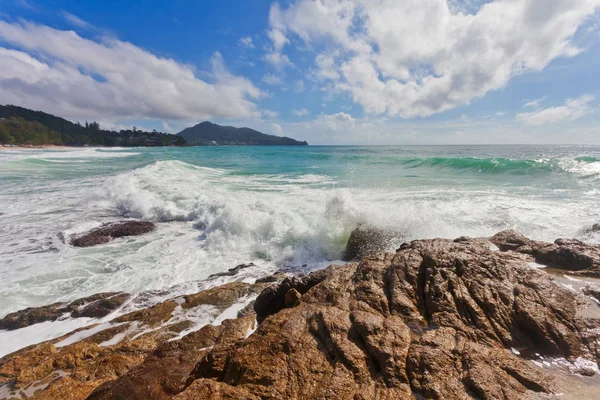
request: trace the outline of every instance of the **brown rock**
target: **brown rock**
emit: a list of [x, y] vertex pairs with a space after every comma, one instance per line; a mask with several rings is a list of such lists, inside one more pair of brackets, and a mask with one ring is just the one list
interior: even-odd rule
[[150, 232], [156, 229], [156, 225], [148, 221], [123, 221], [105, 224], [99, 228], [93, 230], [76, 239], [72, 240], [71, 245], [78, 247], [88, 247], [106, 243], [113, 240], [113, 239], [128, 236], [135, 236]]
[[289, 308], [294, 307], [300, 304], [301, 295], [296, 289], [292, 288], [286, 293], [285, 298], [285, 306]]
[[118, 308], [128, 300], [130, 296], [129, 294], [120, 292], [110, 292], [106, 293], [101, 293], [79, 299], [69, 303], [62, 302], [40, 307], [32, 307], [9, 314], [0, 320], [0, 329], [12, 330], [21, 328], [42, 322], [49, 321], [54, 321], [65, 314], [70, 314], [74, 318], [84, 317], [97, 318], [102, 318]]
[[554, 244], [538, 241], [534, 241], [513, 230], [509, 230], [498, 233], [489, 240], [496, 245], [503, 251], [510, 251], [520, 253], [531, 257], [537, 262], [554, 268], [567, 270], [576, 275], [580, 275], [596, 277], [600, 277], [600, 245], [595, 245], [587, 244], [576, 239], [557, 239]]
[[[114, 319], [110, 324], [101, 324], [103, 329], [77, 342], [61, 347], [54, 346], [59, 342], [68, 338], [74, 333], [88, 331], [99, 327], [94, 325], [82, 328], [56, 339], [25, 348], [0, 359], [0, 386], [7, 385], [18, 398], [22, 390], [46, 382], [36, 393], [36, 399], [85, 399], [98, 387], [109, 382], [114, 382], [114, 387], [103, 389], [102, 393], [116, 393], [115, 398], [124, 398], [122, 394], [131, 388], [132, 395], [125, 398], [169, 398], [185, 389], [188, 377], [206, 350], [218, 343], [229, 343], [245, 338], [254, 327], [255, 316], [250, 307], [243, 318], [225, 321], [219, 326], [208, 325], [199, 329], [194, 327], [194, 309], [199, 306], [211, 305], [217, 313], [224, 311], [242, 298], [255, 295], [267, 285], [233, 283], [204, 291], [181, 299], [164, 301], [149, 308], [133, 312]], [[77, 308], [91, 304], [88, 299], [101, 300], [105, 297], [99, 295], [69, 303]], [[187, 329], [193, 332], [184, 336]], [[143, 385], [143, 391], [135, 385]]]
[[[572, 359], [579, 356], [595, 359], [595, 344], [598, 334], [588, 329], [599, 321], [588, 321], [576, 316], [582, 298], [576, 294], [560, 288], [543, 272], [529, 268], [524, 261], [500, 252], [492, 252], [483, 241], [465, 240], [456, 243], [440, 239], [411, 242], [395, 255], [388, 254], [365, 259], [361, 263], [319, 271], [302, 295], [302, 302], [294, 308], [255, 306], [263, 315], [264, 320], [255, 333], [243, 342], [215, 346], [205, 354], [190, 376], [188, 384], [206, 385], [208, 380], [219, 382], [219, 391], [224, 383], [237, 391], [236, 395], [256, 396], [260, 398], [385, 399], [418, 397], [452, 399], [477, 398], [524, 398], [535, 392], [553, 393], [552, 376], [506, 350], [511, 347], [526, 348], [522, 353], [538, 353]], [[280, 302], [297, 282], [287, 279], [277, 288], [267, 288], [259, 298], [272, 304]]]

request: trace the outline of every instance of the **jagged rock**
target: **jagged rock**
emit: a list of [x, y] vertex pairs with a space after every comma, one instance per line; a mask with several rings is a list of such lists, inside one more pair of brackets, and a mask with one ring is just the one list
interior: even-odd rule
[[250, 264], [241, 264], [229, 269], [228, 271], [224, 272], [217, 273], [209, 275], [208, 279], [214, 278], [218, 277], [233, 276], [237, 275], [241, 270], [256, 266], [252, 263], [248, 263]]
[[291, 289], [296, 289], [301, 295], [305, 293], [311, 288], [325, 279], [328, 275], [332, 273], [332, 268], [315, 272], [303, 277], [292, 277], [284, 279], [280, 285], [268, 287], [258, 296], [254, 304], [254, 308], [256, 312], [259, 324], [268, 316], [280, 311], [286, 307], [285, 296]]
[[352, 231], [347, 243], [345, 254], [343, 258], [344, 261], [354, 261], [362, 259], [364, 257], [373, 255], [388, 250], [400, 236], [398, 232], [361, 224], [357, 228]]
[[[119, 377], [125, 377], [129, 371], [141, 371], [128, 381], [140, 395], [132, 398], [170, 398], [173, 392], [183, 391], [189, 375], [206, 350], [217, 343], [228, 343], [245, 338], [255, 325], [255, 316], [250, 307], [243, 318], [226, 320], [219, 326], [208, 325], [194, 328], [195, 310], [207, 306], [217, 313], [222, 312], [243, 298], [256, 295], [267, 286], [235, 282], [174, 300], [168, 300], [148, 308], [123, 315], [107, 323], [82, 328], [56, 339], [22, 349], [0, 359], [0, 386], [9, 385], [10, 390], [17, 397], [25, 390], [44, 382], [49, 384], [36, 392], [36, 399], [86, 399], [95, 388], [107, 382], [120, 382]], [[79, 341], [59, 347], [61, 341], [71, 338], [76, 332], [83, 336]], [[149, 382], [145, 392], [137, 387], [145, 378]], [[164, 395], [155, 397], [154, 391], [160, 394], [164, 385]], [[125, 398], [117, 393], [116, 398]], [[98, 331], [90, 335], [84, 333]]]
[[511, 251], [527, 255], [537, 262], [554, 268], [567, 270], [572, 272], [572, 274], [596, 277], [600, 277], [600, 246], [583, 243], [579, 240], [575, 239], [557, 239], [553, 244], [545, 242], [531, 240], [519, 233], [513, 230], [509, 230], [498, 233], [489, 240], [496, 245], [503, 251]]
[[600, 303], [600, 286], [596, 285], [587, 285], [581, 289], [583, 294], [593, 297], [595, 299]]
[[297, 306], [300, 302], [301, 296], [302, 296], [297, 290], [292, 288], [286, 294], [284, 299], [286, 307], [293, 307]]
[[[303, 301], [295, 308], [254, 306], [263, 315], [263, 321], [255, 333], [243, 342], [215, 346], [205, 354], [188, 379], [188, 388], [209, 385], [208, 381], [218, 382], [214, 389], [223, 393], [225, 384], [239, 396], [266, 398], [379, 399], [423, 397], [444, 399], [485, 398], [524, 398], [534, 392], [553, 393], [553, 379], [549, 374], [508, 351], [511, 347], [526, 348], [522, 353], [536, 353], [567, 358], [586, 357], [596, 361], [595, 343], [599, 333], [589, 329], [598, 325], [598, 320], [587, 320], [577, 316], [582, 300], [579, 295], [558, 287], [546, 273], [529, 268], [523, 260], [501, 252], [493, 252], [483, 241], [469, 240], [456, 242], [438, 239], [411, 242], [397, 253], [368, 258], [359, 263], [320, 271], [301, 292]], [[299, 283], [287, 278], [279, 287], [266, 289], [258, 298], [271, 304], [282, 303], [287, 292]]]
[[111, 242], [113, 239], [128, 236], [135, 236], [150, 232], [156, 229], [156, 225], [148, 221], [135, 221], [123, 221], [104, 224], [100, 227], [89, 232], [78, 238], [72, 240], [71, 245], [78, 247], [88, 247]]
[[0, 320], [0, 329], [13, 330], [18, 329], [35, 324], [47, 321], [54, 321], [65, 314], [69, 314], [73, 318], [87, 317], [94, 318], [102, 318], [118, 308], [128, 300], [131, 295], [121, 292], [110, 292], [97, 294], [70, 302], [62, 302], [40, 307], [33, 307], [25, 309], [9, 314]]

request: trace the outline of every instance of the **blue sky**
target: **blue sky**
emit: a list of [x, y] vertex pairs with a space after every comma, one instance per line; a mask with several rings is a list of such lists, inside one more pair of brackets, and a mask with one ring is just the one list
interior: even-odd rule
[[204, 120], [239, 126], [249, 126], [271, 134], [290, 136], [318, 144], [562, 143], [600, 143], [600, 0], [398, 0], [176, 1], [74, 1], [0, 0], [0, 103], [17, 104], [77, 120], [98, 120], [104, 128], [137, 127], [174, 132]]

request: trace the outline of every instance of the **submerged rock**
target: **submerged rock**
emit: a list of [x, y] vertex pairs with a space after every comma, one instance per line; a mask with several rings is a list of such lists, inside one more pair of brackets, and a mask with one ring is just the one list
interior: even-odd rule
[[45, 306], [28, 308], [6, 315], [0, 322], [0, 329], [13, 330], [48, 321], [54, 321], [66, 315], [75, 318], [85, 317], [96, 318], [102, 318], [118, 308], [129, 299], [130, 295], [122, 292], [110, 292], [97, 294], [70, 302], [60, 302]]
[[71, 245], [78, 247], [88, 247], [111, 242], [113, 239], [128, 236], [138, 236], [152, 231], [156, 229], [156, 225], [154, 223], [147, 221], [135, 221], [122, 221], [105, 224], [100, 227], [89, 232], [78, 238], [72, 240]]
[[208, 279], [219, 277], [234, 276], [238, 274], [241, 270], [253, 267], [255, 267], [255, 263], [251, 263], [247, 264], [241, 264], [229, 269], [225, 272], [221, 272], [209, 275]]
[[347, 244], [345, 254], [343, 258], [344, 261], [354, 261], [362, 259], [364, 257], [373, 255], [387, 250], [393, 246], [395, 240], [399, 240], [400, 235], [393, 230], [377, 228], [377, 227], [362, 224], [352, 231]]
[[529, 256], [538, 263], [550, 266], [554, 268], [567, 270], [576, 275], [580, 275], [596, 277], [600, 277], [600, 245], [587, 244], [577, 239], [558, 239], [553, 243], [532, 240], [513, 230], [508, 230], [499, 233], [490, 238], [490, 241], [496, 245], [503, 251], [510, 251], [520, 253]]

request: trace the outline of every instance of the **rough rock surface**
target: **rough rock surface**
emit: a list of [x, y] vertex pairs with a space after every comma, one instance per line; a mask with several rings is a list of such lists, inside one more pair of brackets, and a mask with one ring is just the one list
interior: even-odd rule
[[219, 277], [234, 276], [238, 274], [241, 270], [253, 267], [256, 265], [252, 263], [248, 263], [250, 264], [241, 264], [234, 267], [227, 270], [229, 271], [221, 272], [209, 275], [208, 279]]
[[[215, 344], [244, 338], [255, 324], [255, 316], [251, 312], [242, 318], [224, 321], [220, 326], [207, 325], [201, 328], [195, 326], [194, 318], [198, 310], [209, 308], [217, 315], [242, 299], [254, 297], [267, 286], [235, 282], [195, 294], [157, 304], [149, 308], [123, 315], [108, 323], [82, 328], [54, 340], [27, 347], [0, 359], [0, 394], [5, 387], [17, 397], [25, 393], [35, 393], [35, 399], [86, 399], [94, 389], [108, 381], [116, 381], [142, 364], [150, 367], [151, 371], [143, 375], [149, 379], [153, 378], [158, 391], [163, 383], [167, 391], [182, 391], [189, 374], [203, 354], [202, 348], [208, 348]], [[83, 338], [70, 344], [73, 333], [79, 333]], [[161, 398], [150, 395], [138, 398]], [[120, 394], [115, 398], [129, 398]], [[85, 332], [97, 332], [88, 336]]]
[[550, 243], [532, 240], [513, 230], [507, 230], [499, 233], [490, 238], [490, 241], [496, 245], [503, 251], [510, 251], [520, 253], [529, 256], [537, 262], [554, 268], [567, 270], [576, 275], [596, 277], [600, 277], [600, 245], [593, 245], [584, 243], [576, 239], [557, 239], [554, 243]]
[[156, 225], [148, 221], [141, 221], [127, 220], [129, 221], [124, 221], [109, 223], [91, 231], [78, 238], [72, 240], [71, 245], [78, 247], [88, 247], [111, 242], [113, 239], [128, 236], [136, 236], [150, 232], [156, 229]]
[[33, 307], [25, 309], [9, 314], [0, 320], [0, 329], [12, 330], [21, 328], [46, 321], [54, 321], [66, 314], [70, 314], [72, 318], [86, 317], [95, 318], [102, 318], [118, 308], [130, 298], [129, 294], [121, 292], [109, 292], [97, 294], [70, 302], [62, 302], [40, 307]]
[[[529, 267], [523, 254], [514, 250], [492, 251], [485, 240], [464, 238], [458, 241], [438, 239], [406, 242], [395, 254], [381, 254], [342, 266], [335, 266], [301, 277], [287, 278], [277, 285], [233, 283], [159, 304], [115, 319], [110, 327], [73, 344], [57, 347], [67, 336], [24, 349], [0, 359], [0, 383], [9, 383], [15, 393], [43, 381], [49, 383], [35, 395], [42, 399], [289, 399], [513, 399], [558, 392], [553, 376], [527, 359], [536, 354], [573, 361], [582, 359], [590, 372], [600, 357], [600, 321], [585, 317], [579, 311], [587, 302], [582, 295], [558, 286], [549, 274]], [[253, 306], [241, 309], [237, 318], [223, 321], [220, 325], [193, 326], [193, 321], [181, 317], [186, 314], [195, 315], [209, 305], [220, 312], [241, 299], [249, 300], [261, 291]], [[519, 247], [533, 244], [512, 240], [506, 242]], [[254, 332], [255, 318], [262, 322]]]
[[[523, 398], [533, 393], [553, 393], [553, 377], [508, 350], [512, 347], [526, 349], [521, 354], [536, 353], [573, 359], [577, 357], [598, 361], [598, 333], [589, 329], [598, 326], [598, 321], [577, 316], [582, 296], [557, 286], [546, 273], [531, 268], [520, 258], [491, 250], [485, 242], [477, 240], [451, 241], [437, 239], [411, 242], [394, 254], [384, 254], [344, 266], [331, 267], [302, 278], [288, 278], [279, 285], [265, 289], [254, 305], [262, 324], [248, 339], [220, 342], [195, 354], [198, 361], [184, 383], [181, 373], [176, 375], [176, 384], [154, 391], [145, 391], [156, 385], [154, 378], [137, 378], [150, 372], [151, 368], [132, 371], [116, 381], [107, 383], [93, 393], [92, 399], [114, 399], [123, 394], [128, 398], [190, 398], [297, 399], [404, 399], [413, 398], [464, 399], [468, 398], [499, 399]], [[292, 289], [302, 294], [298, 305], [286, 309], [285, 298]]]
[[394, 242], [400, 240], [401, 236], [398, 232], [379, 228], [362, 224], [352, 231], [347, 244], [345, 254], [342, 260], [349, 261], [355, 261], [367, 256], [371, 256], [381, 252], [384, 252], [390, 248], [393, 248]]

